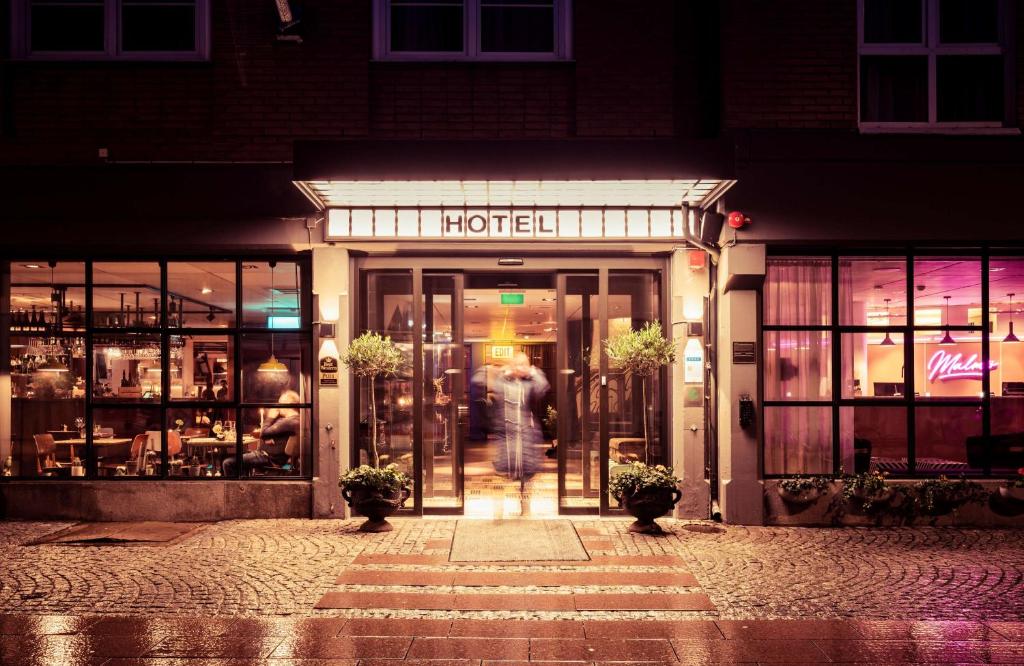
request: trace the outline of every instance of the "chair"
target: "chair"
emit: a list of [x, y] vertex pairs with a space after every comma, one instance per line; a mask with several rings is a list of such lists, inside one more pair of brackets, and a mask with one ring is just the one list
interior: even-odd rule
[[44, 471], [52, 472], [68, 466], [60, 464], [56, 460], [56, 444], [54, 438], [51, 434], [43, 434], [34, 434], [33, 439], [36, 450], [37, 475], [43, 475]]

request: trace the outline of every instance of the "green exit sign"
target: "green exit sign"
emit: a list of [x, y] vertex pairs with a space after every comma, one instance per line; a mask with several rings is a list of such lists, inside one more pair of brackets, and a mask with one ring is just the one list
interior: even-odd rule
[[502, 305], [523, 305], [525, 294], [523, 293], [501, 293], [500, 296]]

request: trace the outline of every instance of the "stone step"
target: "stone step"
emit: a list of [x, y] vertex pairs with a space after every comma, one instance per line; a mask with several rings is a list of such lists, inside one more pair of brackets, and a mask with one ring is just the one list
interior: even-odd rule
[[698, 593], [664, 594], [529, 594], [510, 593], [498, 594], [414, 593], [390, 592], [353, 592], [335, 591], [326, 593], [314, 607], [321, 609], [373, 609], [483, 611], [516, 610], [548, 611], [625, 610], [666, 610], [709, 611], [716, 610], [707, 595]]
[[602, 556], [591, 556], [589, 560], [516, 561], [493, 561], [485, 562], [449, 561], [448, 555], [434, 554], [363, 554], [357, 556], [351, 564], [362, 565], [459, 566], [553, 567], [557, 566], [610, 567], [680, 567], [685, 565], [681, 557], [671, 555]]
[[346, 571], [339, 576], [335, 583], [345, 585], [410, 586], [502, 586], [521, 587], [532, 586], [547, 587], [614, 586], [644, 586], [697, 587], [699, 583], [692, 574], [683, 572], [560, 571], [500, 572], [472, 571], [399, 571], [358, 569]]

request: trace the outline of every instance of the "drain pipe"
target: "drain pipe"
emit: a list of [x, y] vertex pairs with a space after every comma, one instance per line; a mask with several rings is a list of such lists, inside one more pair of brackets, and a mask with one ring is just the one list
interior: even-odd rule
[[722, 523], [722, 515], [720, 507], [717, 499], [711, 501], [711, 509], [710, 518], [715, 522]]

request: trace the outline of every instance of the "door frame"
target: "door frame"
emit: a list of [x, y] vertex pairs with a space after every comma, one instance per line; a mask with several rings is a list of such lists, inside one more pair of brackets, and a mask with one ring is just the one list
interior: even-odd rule
[[[671, 265], [669, 255], [607, 256], [552, 255], [532, 256], [514, 252], [523, 259], [520, 265], [500, 265], [498, 256], [412, 256], [406, 255], [352, 256], [351, 263], [355, 297], [352, 301], [353, 323], [351, 334], [353, 338], [361, 334], [362, 306], [360, 299], [363, 274], [368, 271], [408, 271], [412, 279], [413, 331], [422, 331], [423, 272], [459, 275], [474, 273], [551, 273], [557, 290], [556, 311], [561, 322], [565, 274], [596, 273], [599, 281], [599, 304], [598, 313], [599, 339], [604, 340], [608, 334], [608, 302], [609, 276], [612, 271], [656, 271], [660, 273], [660, 320], [666, 324], [665, 316], [669, 311]], [[423, 388], [422, 345], [422, 335], [413, 334], [413, 471], [415, 478], [413, 505], [400, 511], [400, 515], [463, 515], [465, 510], [463, 447], [461, 436], [453, 440], [458, 460], [459, 478], [457, 484], [462, 502], [459, 508], [423, 508], [423, 435], [421, 419], [423, 408]], [[621, 511], [610, 506], [608, 494], [601, 489], [599, 507], [561, 507], [561, 495], [564, 483], [564, 452], [559, 451], [558, 472], [558, 515], [620, 515]], [[600, 479], [603, 487], [608, 474], [608, 386], [602, 381], [600, 405]], [[666, 418], [661, 427], [663, 441], [668, 441], [668, 453], [672, 453], [672, 442], [664, 439], [671, 433], [671, 381], [662, 381], [662, 412]], [[352, 391], [350, 407], [353, 433], [358, 433], [360, 391]], [[461, 315], [464, 280], [457, 280], [453, 307]], [[606, 354], [600, 353], [600, 375], [607, 378], [608, 366]], [[460, 316], [452, 322], [460, 328], [453, 336], [464, 342], [463, 322]], [[354, 441], [350, 448], [350, 465], [358, 454], [358, 447]], [[563, 379], [559, 374], [553, 383], [555, 387], [562, 385]], [[556, 345], [556, 365], [561, 358], [560, 345]], [[469, 377], [462, 377], [462, 388]]]

